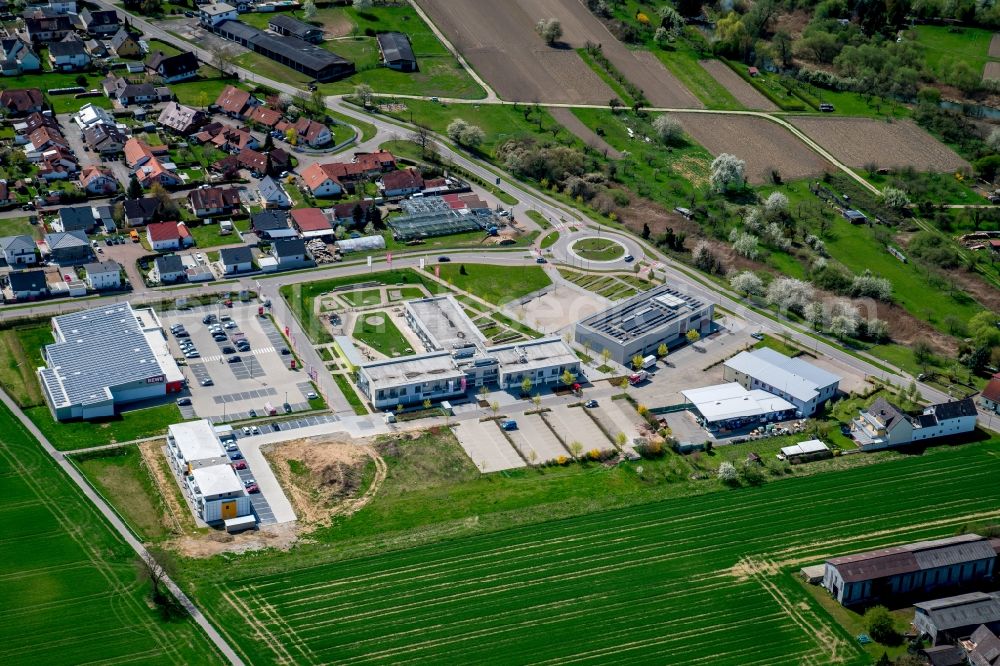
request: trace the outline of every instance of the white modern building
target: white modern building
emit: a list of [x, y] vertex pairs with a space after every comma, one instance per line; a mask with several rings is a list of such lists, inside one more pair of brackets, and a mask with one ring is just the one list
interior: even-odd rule
[[459, 353], [463, 350], [469, 355], [486, 346], [486, 339], [451, 294], [407, 301], [404, 305], [404, 318], [428, 351], [445, 351]]
[[228, 456], [215, 430], [209, 421], [203, 420], [184, 422], [168, 426], [167, 443], [168, 458], [175, 469], [182, 474], [190, 474], [193, 470], [203, 467], [229, 464]]
[[714, 311], [714, 305], [682, 293], [665, 284], [632, 297], [602, 312], [593, 315], [578, 322], [575, 327], [575, 339], [578, 344], [589, 346], [596, 354], [608, 350], [611, 359], [625, 366], [637, 355], [643, 357], [656, 353], [661, 343], [671, 348], [685, 344], [688, 331], [693, 330], [704, 336], [710, 333]]
[[736, 382], [749, 390], [760, 389], [781, 397], [795, 405], [801, 416], [811, 416], [827, 400], [835, 396], [841, 378], [799, 358], [791, 358], [769, 348], [761, 348], [753, 351], [744, 351], [725, 361], [723, 377], [726, 381]]
[[181, 390], [184, 384], [184, 377], [170, 353], [160, 320], [152, 309], [133, 310], [129, 303], [111, 304], [52, 318], [52, 326], [55, 342], [46, 346], [43, 353], [48, 365], [37, 370], [44, 397], [56, 420], [100, 418], [114, 416], [117, 405], [159, 397]]
[[236, 472], [229, 463], [200, 467], [193, 470], [185, 478], [187, 489], [201, 518], [208, 524], [230, 521], [253, 513], [251, 500]]
[[115, 261], [110, 260], [106, 261], [89, 263], [84, 266], [85, 276], [85, 280], [89, 288], [96, 290], [111, 289], [119, 289], [121, 286], [121, 266]]
[[785, 399], [760, 389], [748, 390], [736, 382], [691, 389], [686, 389], [680, 392], [691, 406], [702, 425], [712, 431], [728, 431], [770, 422], [785, 420], [794, 416], [796, 409], [795, 405]]

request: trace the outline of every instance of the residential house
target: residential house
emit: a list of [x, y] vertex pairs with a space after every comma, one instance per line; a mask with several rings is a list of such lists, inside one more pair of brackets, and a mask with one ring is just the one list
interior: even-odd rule
[[288, 238], [274, 241], [271, 248], [271, 253], [277, 262], [280, 269], [293, 269], [302, 267], [308, 264], [305, 242], [302, 238]]
[[41, 16], [24, 18], [24, 31], [31, 43], [35, 45], [44, 44], [50, 45], [59, 42], [75, 30], [71, 18], [65, 15], [47, 16]]
[[115, 221], [114, 208], [112, 205], [97, 205], [93, 207], [94, 214], [97, 227], [107, 233], [112, 233], [117, 232], [118, 228]]
[[13, 121], [13, 128], [17, 134], [15, 137], [15, 143], [22, 145], [26, 144], [29, 140], [29, 135], [42, 126], [59, 132], [59, 126], [57, 120], [51, 112], [46, 111], [45, 113], [34, 112], [23, 118]]
[[199, 19], [201, 24], [208, 28], [214, 28], [224, 21], [231, 20], [235, 21], [238, 17], [238, 12], [236, 7], [222, 2], [215, 2], [199, 6]]
[[250, 148], [242, 148], [236, 156], [236, 161], [242, 168], [246, 168], [255, 174], [266, 175], [270, 175], [275, 168], [273, 161], [269, 156]]
[[266, 128], [272, 131], [282, 120], [282, 114], [277, 110], [261, 105], [252, 108], [247, 117], [247, 121]]
[[1000, 373], [996, 373], [982, 390], [979, 399], [979, 404], [984, 410], [1000, 413]]
[[303, 208], [290, 211], [293, 226], [305, 238], [320, 238], [332, 235], [333, 229], [328, 218], [319, 208]]
[[404, 72], [412, 72], [417, 71], [417, 62], [408, 37], [402, 33], [396, 32], [378, 33], [376, 37], [383, 64], [388, 68]]
[[49, 294], [44, 270], [28, 270], [26, 271], [16, 271], [7, 275], [7, 281], [12, 301], [30, 301]]
[[102, 58], [107, 57], [109, 53], [103, 42], [97, 39], [89, 39], [84, 41], [84, 46], [87, 53], [93, 58]]
[[255, 107], [259, 105], [259, 101], [252, 97], [249, 92], [235, 87], [231, 85], [227, 85], [221, 92], [216, 100], [215, 105], [224, 113], [233, 117], [242, 117], [247, 114]]
[[0, 91], [0, 109], [4, 110], [7, 116], [17, 117], [43, 111], [45, 104], [41, 90], [34, 88], [26, 89], [10, 89]]
[[51, 261], [63, 265], [77, 265], [88, 262], [92, 256], [92, 248], [84, 231], [69, 231], [67, 232], [54, 232], [45, 235], [43, 240], [48, 249]]
[[241, 203], [239, 191], [234, 188], [210, 187], [202, 187], [190, 191], [187, 198], [192, 211], [197, 217], [202, 218], [231, 214]]
[[18, 38], [2, 38], [0, 42], [0, 49], [2, 53], [0, 57], [0, 73], [6, 76], [15, 76], [31, 72], [38, 72], [41, 68], [41, 61], [29, 44]]
[[180, 256], [171, 254], [157, 257], [154, 262], [153, 277], [154, 281], [162, 283], [169, 283], [176, 282], [184, 278], [185, 274], [185, 268]]
[[13, 190], [11, 190], [6, 181], [0, 178], [0, 208], [17, 204], [17, 198]]
[[102, 166], [90, 165], [83, 168], [80, 179], [81, 187], [91, 194], [100, 195], [109, 195], [118, 191], [119, 184], [113, 175], [110, 169]]
[[291, 199], [281, 184], [271, 176], [267, 176], [258, 183], [257, 190], [260, 203], [265, 209], [280, 208], [287, 208], [291, 207]]
[[218, 123], [211, 123], [193, 136], [195, 140], [205, 143], [210, 143], [223, 151], [231, 153], [237, 153], [245, 148], [249, 148], [255, 150], [260, 147], [260, 142], [250, 131]]
[[[981, 627], [992, 633], [1000, 630], [1000, 592], [989, 593], [977, 591], [949, 597], [914, 603], [915, 611], [913, 624], [921, 636], [926, 636], [932, 645], [948, 644], [970, 638]], [[986, 634], [979, 632], [980, 640]]]
[[7, 266], [16, 268], [34, 265], [37, 263], [37, 248], [35, 243], [31, 236], [25, 235], [0, 237], [0, 254], [2, 254]]
[[126, 142], [124, 150], [126, 163], [132, 168], [139, 183], [145, 188], [150, 187], [154, 182], [158, 182], [165, 187], [175, 187], [180, 185], [184, 182], [173, 169], [173, 163], [162, 163], [159, 157], [167, 155], [168, 149], [164, 146], [150, 147], [142, 141], [133, 137]]
[[77, 14], [77, 5], [76, 0], [42, 0], [38, 1], [31, 1], [26, 4], [26, 11], [30, 13], [38, 11], [48, 16]]
[[354, 162], [364, 173], [370, 177], [374, 177], [381, 173], [386, 173], [398, 169], [394, 156], [391, 152], [383, 150], [379, 150], [371, 153], [355, 153]]
[[968, 653], [968, 663], [972, 666], [1000, 666], [1000, 631], [981, 624], [964, 644], [971, 648]]
[[76, 71], [84, 69], [90, 65], [91, 59], [82, 41], [61, 41], [48, 44], [48, 58], [53, 71]]
[[124, 59], [136, 58], [142, 56], [142, 50], [137, 37], [133, 36], [126, 28], [121, 27], [114, 35], [110, 41], [110, 45], [112, 50], [119, 58]]
[[975, 402], [970, 398], [927, 406], [918, 416], [910, 416], [880, 395], [867, 410], [862, 410], [857, 418], [852, 421], [850, 428], [851, 435], [864, 452], [895, 447], [926, 440], [969, 433], [975, 429], [977, 414]]
[[159, 210], [160, 204], [159, 200], [154, 197], [144, 197], [139, 199], [128, 199], [123, 202], [124, 223], [129, 227], [145, 226], [154, 221]]
[[371, 214], [371, 210], [375, 208], [375, 203], [371, 200], [355, 200], [338, 204], [332, 207], [333, 224], [347, 227], [354, 226], [364, 226], [365, 222]]
[[825, 562], [823, 585], [838, 602], [845, 606], [862, 606], [877, 602], [896, 603], [911, 598], [925, 598], [936, 590], [957, 590], [989, 581], [993, 577], [1000, 541], [968, 533], [942, 539], [914, 543], [862, 553], [832, 558]]
[[301, 175], [302, 185], [316, 198], [326, 198], [338, 196], [343, 193], [344, 189], [339, 179], [334, 173], [336, 169], [328, 169], [334, 165], [314, 163], [304, 169]]
[[120, 28], [120, 21], [117, 13], [113, 10], [96, 10], [84, 9], [78, 15], [79, 26], [89, 34], [96, 36], [112, 36], [117, 33]]
[[91, 232], [95, 225], [95, 220], [92, 208], [89, 206], [79, 206], [75, 207], [64, 207], [59, 210], [58, 218], [52, 221], [51, 226], [57, 231], [66, 232], [77, 231], [81, 231], [85, 234]]
[[423, 189], [424, 181], [421, 173], [418, 169], [411, 167], [403, 170], [394, 171], [384, 174], [378, 185], [384, 197], [392, 198], [405, 197], [420, 191]]
[[102, 82], [102, 87], [108, 97], [116, 101], [123, 106], [127, 106], [135, 104], [147, 104], [167, 100], [171, 96], [168, 88], [154, 86], [148, 83], [132, 83], [123, 77], [118, 77], [111, 75]]
[[265, 210], [251, 215], [251, 230], [260, 238], [268, 240], [291, 238], [297, 237], [297, 231], [288, 226], [288, 215], [286, 212], [277, 210]]
[[146, 229], [148, 245], [155, 251], [165, 251], [181, 249], [185, 246], [193, 243], [184, 241], [191, 240], [189, 232], [185, 234], [186, 226], [182, 223], [170, 221], [148, 223]]
[[93, 290], [120, 289], [122, 284], [121, 279], [121, 266], [115, 261], [110, 260], [106, 261], [89, 263], [84, 266], [85, 277], [84, 279], [87, 285]]
[[332, 138], [331, 132], [327, 126], [323, 124], [309, 119], [302, 115], [293, 125], [296, 135], [298, 141], [314, 148], [327, 145], [331, 142]]
[[84, 141], [90, 150], [101, 155], [115, 155], [123, 152], [125, 144], [129, 137], [115, 126], [101, 123], [85, 129], [83, 133]]
[[323, 42], [324, 38], [324, 34], [321, 28], [299, 20], [286, 14], [277, 14], [268, 20], [268, 28], [279, 35], [295, 37], [307, 42], [319, 44]]
[[169, 56], [161, 51], [156, 51], [146, 64], [147, 69], [157, 74], [167, 83], [173, 83], [197, 77], [200, 65], [196, 55], [189, 51]]
[[99, 125], [116, 126], [115, 120], [112, 114], [106, 110], [92, 103], [87, 103], [79, 108], [79, 109], [72, 117], [72, 121], [76, 124], [83, 130]]
[[246, 272], [253, 270], [253, 255], [250, 246], [242, 246], [233, 248], [223, 248], [220, 252], [220, 262], [224, 269], [225, 275]]
[[195, 131], [204, 123], [205, 117], [202, 112], [193, 108], [172, 101], [164, 106], [158, 119], [158, 124], [180, 135], [187, 135]]

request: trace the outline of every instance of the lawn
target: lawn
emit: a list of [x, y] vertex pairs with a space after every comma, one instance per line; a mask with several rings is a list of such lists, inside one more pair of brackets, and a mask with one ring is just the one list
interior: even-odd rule
[[234, 233], [224, 234], [219, 234], [220, 228], [219, 224], [196, 224], [192, 222], [188, 224], [188, 228], [198, 248], [203, 249], [235, 244], [239, 243], [241, 239]]
[[421, 289], [414, 287], [405, 287], [397, 289], [392, 289], [388, 290], [389, 302], [401, 301], [424, 298], [424, 294]]
[[540, 248], [545, 249], [550, 247], [556, 243], [559, 239], [560, 233], [557, 231], [550, 233], [542, 238], [542, 240], [540, 244]]
[[[322, 25], [329, 31], [344, 35], [323, 43], [324, 47], [354, 62], [357, 70], [355, 74], [339, 81], [321, 84], [320, 89], [327, 95], [350, 93], [359, 83], [367, 83], [375, 92], [477, 99], [485, 96], [485, 91], [478, 85], [409, 5], [404, 3], [390, 6], [377, 6], [361, 13], [352, 7], [325, 7], [318, 10], [311, 21]], [[403, 32], [410, 38], [419, 71], [411, 73], [398, 72], [381, 66], [379, 52], [374, 34], [393, 31]], [[307, 82], [308, 78], [274, 62], [277, 69], [270, 66], [254, 70], [265, 75], [265, 70], [284, 73], [277, 80]], [[241, 16], [241, 20], [262, 29], [266, 28], [270, 14], [249, 13]], [[244, 55], [239, 60], [257, 63], [263, 57], [249, 58]], [[296, 11], [290, 14], [303, 21], [302, 12]]]
[[495, 266], [486, 264], [440, 264], [440, 277], [459, 290], [466, 291], [493, 304], [499, 305], [522, 297], [550, 285], [551, 281], [542, 268], [536, 266], [520, 267]]
[[87, 457], [74, 463], [94, 487], [116, 507], [127, 524], [139, 533], [144, 540], [158, 540], [170, 535], [163, 521], [164, 506], [159, 492], [137, 446], [131, 446], [109, 451], [107, 455], [96, 457]]
[[981, 72], [988, 61], [997, 59], [990, 58], [988, 54], [993, 31], [979, 28], [923, 25], [913, 26], [919, 43], [925, 48], [925, 61], [930, 69], [938, 77], [947, 80], [946, 68], [956, 61], [965, 61], [975, 70]]
[[0, 622], [0, 643], [7, 662], [55, 665], [89, 663], [123, 663], [137, 661], [146, 664], [223, 664], [204, 635], [186, 616], [166, 622], [149, 603], [149, 585], [137, 579], [134, 552], [110, 529], [103, 518], [7, 409], [0, 406], [0, 477], [2, 481], [4, 538], [0, 546], [0, 559], [4, 564], [4, 575], [0, 580], [0, 598], [5, 599], [4, 620]]
[[[647, 661], [658, 663], [870, 664], [883, 646], [859, 647], [852, 633], [790, 577], [802, 565], [821, 562], [828, 556], [948, 535], [987, 512], [994, 514], [1000, 497], [998, 442], [933, 449], [922, 455], [843, 459], [802, 466], [758, 487], [724, 490], [717, 481], [690, 482], [677, 456], [609, 469], [591, 464], [481, 476], [447, 437], [426, 436], [379, 445], [389, 467], [388, 479], [373, 501], [357, 513], [313, 534], [317, 543], [298, 547], [296, 557], [269, 553], [228, 563], [225, 571], [195, 561], [187, 571], [207, 611], [254, 663], [308, 657], [316, 662], [486, 662]], [[853, 468], [816, 474], [817, 465], [853, 464]], [[368, 536], [368, 545], [355, 551], [350, 537]], [[247, 607], [237, 611], [225, 598], [239, 598]], [[364, 553], [362, 558], [342, 559], [353, 552]]]
[[215, 102], [222, 90], [229, 84], [239, 88], [246, 88], [233, 79], [215, 78], [213, 79], [201, 79], [171, 84], [170, 88], [181, 104], [202, 108]]
[[130, 441], [153, 436], [164, 436], [168, 425], [183, 421], [179, 410], [175, 403], [171, 402], [162, 405], [123, 412], [114, 418], [95, 421], [78, 421], [58, 422], [54, 420], [47, 406], [42, 405], [28, 409], [26, 413], [51, 443], [57, 448], [65, 451]]
[[375, 289], [370, 290], [354, 291], [349, 291], [338, 293], [341, 298], [355, 307], [362, 307], [382, 304], [381, 290]]
[[[82, 75], [77, 73], [66, 73], [45, 72], [41, 73], [4, 77], [0, 81], [0, 90], [20, 88], [39, 88], [44, 93], [51, 89], [78, 87], [77, 77]], [[74, 94], [56, 95], [45, 95], [56, 113], [72, 113], [78, 111], [81, 106], [88, 103], [107, 109], [111, 109], [111, 101], [103, 95], [77, 99]], [[90, 90], [100, 90], [103, 77], [100, 73], [82, 73], [86, 81], [84, 87]]]
[[352, 408], [357, 415], [368, 415], [369, 411], [355, 389], [353, 387], [349, 378], [341, 374], [332, 374], [335, 382], [342, 393], [345, 397]]
[[621, 258], [625, 253], [625, 249], [620, 243], [606, 239], [596, 238], [590, 237], [581, 239], [573, 243], [569, 249], [582, 258], [591, 261], [613, 261]]
[[42, 405], [44, 401], [35, 370], [44, 364], [41, 353], [44, 345], [54, 342], [51, 326], [48, 322], [35, 323], [0, 330], [0, 385], [22, 407]]
[[388, 357], [401, 356], [414, 353], [410, 344], [385, 312], [368, 312], [360, 315], [355, 325], [353, 337]]
[[42, 231], [39, 225], [32, 225], [29, 221], [29, 217], [6, 218], [0, 218], [0, 236], [28, 235], [37, 238], [41, 236]]

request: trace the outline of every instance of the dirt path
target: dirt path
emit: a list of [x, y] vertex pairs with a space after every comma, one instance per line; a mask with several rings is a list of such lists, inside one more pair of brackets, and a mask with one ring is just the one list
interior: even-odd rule
[[585, 144], [613, 159], [621, 159], [622, 153], [614, 148], [576, 117], [570, 109], [562, 107], [555, 107], [548, 110], [556, 121], [579, 138], [583, 140]]
[[989, 56], [995, 58], [1000, 58], [1000, 33], [995, 33], [992, 37], [988, 53]]
[[733, 71], [729, 66], [718, 60], [702, 60], [698, 63], [706, 70], [742, 104], [750, 109], [765, 111], [778, 111], [779, 107], [762, 94]]

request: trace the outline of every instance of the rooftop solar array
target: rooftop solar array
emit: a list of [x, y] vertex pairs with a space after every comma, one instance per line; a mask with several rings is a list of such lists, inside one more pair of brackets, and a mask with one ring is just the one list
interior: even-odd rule
[[58, 316], [53, 319], [53, 325], [63, 340], [46, 346], [45, 351], [48, 367], [40, 371], [41, 381], [55, 406], [98, 403], [111, 399], [109, 388], [165, 375], [156, 356], [140, 326], [130, 305], [126, 303], [102, 307]]
[[705, 305], [702, 301], [673, 289], [664, 285], [639, 294], [607, 310], [582, 321], [581, 325], [622, 342], [638, 337], [699, 311]]

